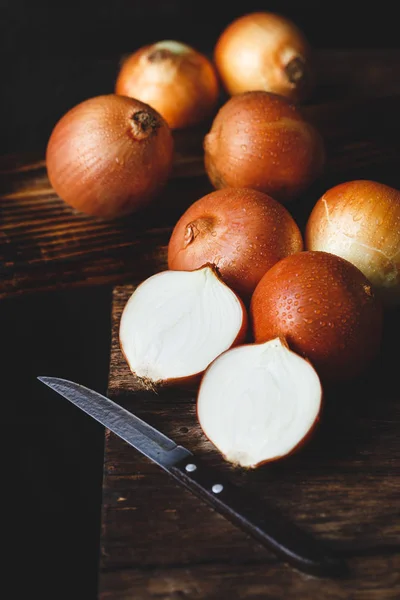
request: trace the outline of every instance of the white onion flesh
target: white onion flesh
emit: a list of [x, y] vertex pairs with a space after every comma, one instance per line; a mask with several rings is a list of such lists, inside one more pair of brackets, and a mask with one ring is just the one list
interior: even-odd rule
[[192, 272], [178, 271], [165, 271], [152, 276], [141, 284], [132, 295], [125, 307], [120, 324], [120, 344], [132, 372], [138, 376], [152, 382], [159, 382], [190, 377], [203, 372], [214, 359], [232, 346], [243, 329], [246, 317], [242, 303], [236, 295], [221, 281], [212, 268], [208, 266]]
[[203, 377], [198, 397], [198, 418], [204, 433], [229, 462], [245, 467], [253, 467], [289, 454], [304, 440], [317, 420], [321, 407], [322, 390], [318, 375], [310, 363], [290, 350], [278, 338], [265, 343], [241, 346], [228, 351], [214, 361]]

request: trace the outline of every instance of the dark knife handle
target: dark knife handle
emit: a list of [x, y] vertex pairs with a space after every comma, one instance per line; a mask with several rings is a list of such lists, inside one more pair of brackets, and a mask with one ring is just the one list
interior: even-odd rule
[[199, 497], [208, 503], [215, 509], [255, 538], [277, 555], [300, 570], [319, 576], [338, 576], [346, 573], [346, 563], [326, 547], [324, 543], [301, 529], [285, 517], [275, 508], [265, 503], [256, 504], [243, 489], [223, 480], [218, 472], [212, 470], [193, 457], [185, 460], [167, 469], [178, 481]]

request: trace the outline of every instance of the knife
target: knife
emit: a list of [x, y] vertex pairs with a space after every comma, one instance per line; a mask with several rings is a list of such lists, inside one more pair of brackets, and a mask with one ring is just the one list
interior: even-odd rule
[[108, 398], [79, 384], [63, 379], [51, 377], [37, 377], [40, 381], [74, 404], [161, 467], [192, 492], [264, 545], [285, 561], [302, 571], [319, 576], [337, 576], [345, 574], [347, 569], [344, 561], [324, 544], [286, 519], [275, 507], [261, 503], [255, 509], [253, 500], [250, 509], [249, 495], [240, 488], [223, 479], [217, 470], [213, 470], [203, 464], [186, 448], [177, 444], [147, 423]]

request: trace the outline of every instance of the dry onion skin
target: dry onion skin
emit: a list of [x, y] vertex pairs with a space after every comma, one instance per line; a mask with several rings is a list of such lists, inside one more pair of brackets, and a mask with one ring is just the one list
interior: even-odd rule
[[311, 48], [305, 36], [295, 24], [283, 16], [267, 12], [259, 12], [240, 17], [228, 26], [221, 35], [215, 49], [215, 62], [225, 89], [232, 95], [247, 91], [262, 90], [276, 93], [287, 97], [294, 102], [304, 101], [309, 96], [314, 86], [315, 79]]
[[72, 109], [61, 118], [53, 130], [48, 143], [46, 155], [47, 172], [52, 186], [56, 192], [67, 204], [84, 213], [95, 216], [110, 218], [118, 217], [142, 209], [158, 194], [165, 184], [172, 168], [173, 152], [173, 140], [171, 132], [165, 120], [151, 107], [136, 100], [115, 95], [105, 95], [86, 100]]
[[204, 141], [206, 171], [215, 188], [231, 187], [252, 188], [270, 195], [281, 203], [287, 203], [295, 199], [321, 175], [325, 161], [325, 154], [323, 141], [318, 131], [304, 119], [296, 106], [283, 97], [263, 91], [241, 93], [232, 97], [218, 112]]
[[244, 340], [247, 329], [247, 313], [241, 300], [220, 278], [212, 266], [208, 265], [193, 272], [173, 271], [169, 270], [153, 275], [138, 286], [126, 304], [121, 319], [119, 332], [121, 349], [131, 371], [149, 387], [179, 384], [193, 384], [212, 361], [223, 352]]
[[262, 344], [249, 344], [227, 351], [214, 361], [204, 374], [198, 395], [197, 404], [198, 419], [204, 433], [229, 462], [244, 467], [254, 468], [266, 462], [274, 461], [291, 454], [306, 442], [318, 421], [322, 402], [322, 387], [317, 373], [308, 361], [291, 351], [283, 340], [277, 338]]
[[330, 253], [306, 251], [289, 256], [272, 267], [262, 278], [253, 295], [251, 303], [251, 315], [255, 340], [260, 343], [280, 336], [285, 337], [291, 349], [309, 359], [323, 380], [342, 381], [355, 378], [363, 372], [379, 352], [382, 333], [382, 307], [366, 277], [351, 263]]
[[266, 194], [255, 190], [235, 188], [226, 188], [208, 194], [191, 205], [178, 221], [174, 229], [168, 245], [168, 265], [171, 270], [192, 270], [200, 267], [206, 263], [210, 263], [217, 267], [222, 279], [244, 299], [248, 299], [265, 272], [281, 259], [303, 249], [302, 235], [295, 221], [285, 207]]
[[189, 46], [176, 41], [166, 40], [141, 48], [127, 58], [123, 63], [116, 82], [115, 93], [135, 98], [149, 104], [163, 116], [172, 129], [185, 128], [199, 123], [209, 116], [215, 108], [218, 99], [219, 89], [218, 79], [214, 67], [207, 57]]
[[378, 182], [363, 180], [357, 180], [340, 184], [327, 191], [317, 202], [309, 218], [306, 229], [307, 249], [325, 251], [335, 254], [349, 261], [359, 268], [374, 286], [387, 307], [400, 305], [400, 191]]

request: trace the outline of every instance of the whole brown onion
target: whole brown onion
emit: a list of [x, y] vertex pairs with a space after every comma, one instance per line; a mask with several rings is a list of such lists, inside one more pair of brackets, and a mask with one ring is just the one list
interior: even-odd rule
[[343, 380], [355, 377], [363, 372], [379, 350], [382, 331], [382, 307], [375, 295], [370, 283], [360, 270], [346, 260], [327, 252], [301, 252], [285, 258], [271, 268], [260, 281], [251, 299], [251, 314], [256, 342], [262, 342], [282, 336], [293, 350], [309, 359], [322, 377], [331, 380]]
[[228, 26], [221, 35], [215, 49], [215, 62], [225, 88], [232, 95], [247, 91], [262, 90], [283, 95], [296, 102], [306, 99], [312, 91], [315, 79], [311, 48], [304, 35], [296, 25], [285, 17], [269, 12], [258, 12], [240, 17]]
[[302, 250], [303, 244], [301, 233], [296, 223], [285, 207], [270, 197], [256, 190], [227, 188], [208, 194], [190, 206], [179, 220], [174, 229], [168, 247], [168, 265], [171, 270], [194, 270], [209, 262], [217, 267], [224, 281], [244, 298], [248, 298], [265, 272], [281, 259], [288, 255]]
[[166, 183], [172, 166], [173, 152], [173, 140], [169, 127], [161, 116], [149, 106], [136, 100], [116, 95], [104, 95], [86, 100], [65, 114], [55, 126], [48, 143], [46, 157], [48, 175], [53, 188], [64, 201], [83, 213], [104, 217], [117, 217], [137, 210], [148, 204]]
[[291, 201], [307, 188], [321, 173], [325, 159], [324, 145], [321, 136], [313, 126], [306, 121], [296, 107], [283, 97], [265, 92], [258, 91], [245, 93], [234, 96], [220, 109], [204, 142], [206, 170], [211, 181], [216, 188], [231, 187], [243, 187], [256, 189], [264, 192], [284, 203]]
[[308, 220], [306, 231], [307, 249], [326, 251], [345, 258], [359, 268], [375, 287], [388, 307], [400, 304], [400, 191], [378, 182], [359, 180], [340, 184], [328, 190], [317, 202]]
[[176, 41], [166, 40], [141, 48], [129, 56], [123, 63], [118, 76], [115, 90], [117, 94], [133, 97], [149, 104], [163, 116], [171, 128], [183, 128], [197, 124], [210, 115], [216, 105], [219, 92], [219, 86], [217, 77], [214, 67], [207, 57], [189, 46]]

